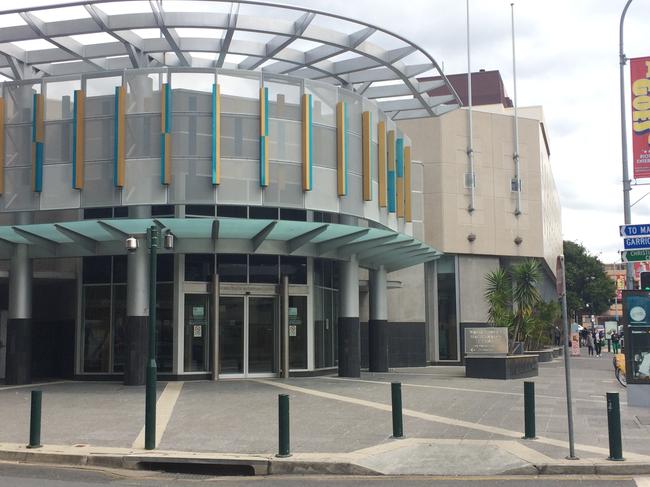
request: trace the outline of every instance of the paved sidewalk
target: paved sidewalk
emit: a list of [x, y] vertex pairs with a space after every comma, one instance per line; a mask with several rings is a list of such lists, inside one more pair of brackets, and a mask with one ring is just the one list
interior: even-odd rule
[[[563, 360], [540, 364], [540, 376], [535, 379], [538, 440], [521, 440], [523, 428], [523, 380], [503, 381], [464, 378], [463, 367], [436, 367], [401, 369], [381, 374], [364, 373], [360, 379], [342, 379], [337, 377], [159, 383], [158, 448], [154, 455], [184, 459], [198, 457], [219, 461], [237, 457], [261, 459], [268, 471], [323, 471], [431, 474], [491, 474], [511, 472], [570, 471], [574, 473], [593, 473], [599, 468], [618, 473], [636, 469], [635, 473], [650, 472], [650, 409], [626, 407], [625, 391], [614, 379], [610, 354], [601, 358], [575, 357], [572, 362], [577, 452], [581, 462], [565, 461], [568, 452]], [[0, 459], [40, 456], [51, 450], [87, 460], [89, 453], [133, 464], [145, 453], [141, 448], [144, 413], [144, 388], [111, 383], [66, 382], [43, 385], [43, 444], [60, 446], [27, 452], [22, 446], [28, 438], [29, 394], [32, 387], [0, 387], [0, 414], [3, 419], [0, 441]], [[626, 462], [607, 462], [608, 449], [605, 392], [620, 391], [624, 454]], [[294, 455], [290, 460], [276, 460], [273, 454], [277, 451], [277, 394], [289, 393], [291, 402], [291, 444]], [[401, 381], [404, 406], [404, 431], [407, 439], [391, 440], [390, 381]]]

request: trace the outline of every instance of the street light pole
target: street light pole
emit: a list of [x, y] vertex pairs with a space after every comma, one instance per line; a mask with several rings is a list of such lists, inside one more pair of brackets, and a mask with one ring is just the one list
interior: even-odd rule
[[152, 225], [147, 232], [150, 256], [149, 305], [148, 342], [148, 355], [146, 384], [145, 413], [145, 449], [150, 450], [155, 449], [156, 443], [156, 386], [157, 374], [156, 351], [156, 286], [158, 235], [158, 230], [156, 226]]
[[[624, 52], [623, 30], [625, 17], [632, 0], [627, 1], [620, 17], [619, 32], [619, 67], [620, 89], [621, 132], [622, 157], [623, 196], [624, 204], [624, 222], [626, 225], [631, 224], [631, 209], [630, 200], [631, 182], [629, 178], [628, 165], [625, 100], [624, 77], [624, 69], [627, 59]], [[629, 262], [626, 265], [626, 289], [630, 290], [634, 288], [633, 275], [633, 264]]]

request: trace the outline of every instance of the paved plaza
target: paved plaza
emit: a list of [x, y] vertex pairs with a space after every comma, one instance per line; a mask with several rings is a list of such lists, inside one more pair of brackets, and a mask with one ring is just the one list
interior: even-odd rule
[[[296, 455], [321, 454], [343, 459], [347, 455], [359, 465], [385, 473], [431, 473], [431, 464], [445, 457], [445, 473], [464, 472], [473, 465], [485, 473], [494, 464], [495, 472], [520, 468], [527, 464], [562, 461], [568, 452], [563, 360], [540, 364], [539, 377], [534, 378], [536, 393], [537, 441], [521, 440], [523, 428], [523, 380], [503, 381], [465, 378], [463, 367], [438, 367], [395, 369], [388, 373], [363, 373], [361, 379], [343, 379], [332, 376], [312, 378], [234, 380], [158, 383], [158, 450], [209, 453], [271, 455], [277, 451], [277, 394], [289, 394], [291, 407], [291, 448]], [[38, 386], [43, 392], [43, 415], [42, 438], [43, 444], [137, 449], [143, 447], [144, 388], [105, 382], [59, 382]], [[650, 409], [627, 407], [625, 391], [614, 379], [610, 355], [604, 354], [602, 358], [579, 357], [572, 360], [576, 449], [579, 458], [604, 460], [608, 453], [605, 392], [620, 391], [624, 455], [630, 461], [650, 463]], [[0, 391], [0, 413], [4, 419], [0, 443], [25, 444], [28, 438], [30, 387], [1, 386]], [[391, 439], [390, 385], [392, 381], [402, 382], [405, 440]]]

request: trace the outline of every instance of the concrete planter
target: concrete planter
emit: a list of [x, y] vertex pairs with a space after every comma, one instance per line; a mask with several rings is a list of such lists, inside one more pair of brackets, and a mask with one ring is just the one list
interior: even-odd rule
[[538, 362], [550, 362], [553, 360], [554, 356], [554, 350], [552, 349], [543, 349], [545, 350], [527, 351], [525, 352], [528, 354], [533, 354], [538, 355]]
[[534, 377], [538, 375], [538, 355], [527, 354], [525, 355], [512, 355], [499, 357], [491, 356], [465, 356], [466, 377], [473, 378], [499, 379], [504, 380]]

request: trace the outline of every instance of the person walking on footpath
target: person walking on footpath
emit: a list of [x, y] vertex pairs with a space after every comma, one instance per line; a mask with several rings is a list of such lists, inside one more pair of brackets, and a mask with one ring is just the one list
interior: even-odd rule
[[615, 330], [610, 336], [613, 351], [614, 355], [619, 353], [619, 346], [620, 338], [617, 332]]
[[601, 356], [602, 342], [600, 336], [594, 333], [593, 337], [594, 341], [596, 356], [596, 357], [600, 357]]
[[594, 352], [594, 341], [593, 336], [590, 332], [587, 336], [587, 342], [588, 354], [589, 356], [593, 356]]

